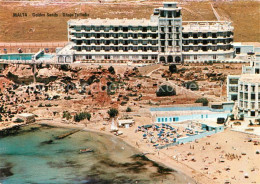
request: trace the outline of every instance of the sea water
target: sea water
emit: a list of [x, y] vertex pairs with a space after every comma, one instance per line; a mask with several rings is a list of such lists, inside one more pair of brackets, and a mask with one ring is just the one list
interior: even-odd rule
[[[178, 183], [194, 183], [188, 177], [175, 171], [169, 171], [163, 169], [155, 163], [143, 158], [135, 157], [139, 152], [135, 149], [119, 139], [113, 136], [83, 131], [78, 132], [63, 139], [54, 139], [58, 136], [70, 131], [69, 129], [35, 125], [22, 128], [17, 134], [0, 138], [0, 183], [6, 184], [43, 183], [49, 184], [54, 183], [70, 184], [75, 183], [102, 183], [106, 184], [127, 183], [167, 183], [171, 184]], [[79, 154], [79, 149], [91, 148], [93, 152]]]

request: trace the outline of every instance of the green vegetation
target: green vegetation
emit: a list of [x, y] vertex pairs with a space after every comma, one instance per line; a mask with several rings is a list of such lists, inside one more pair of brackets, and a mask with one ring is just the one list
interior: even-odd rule
[[74, 117], [74, 121], [76, 122], [80, 122], [82, 120], [86, 119], [90, 120], [91, 116], [91, 114], [87, 112], [82, 112], [80, 113], [75, 115]]
[[172, 73], [177, 73], [178, 69], [177, 71], [177, 68], [175, 64], [171, 64], [169, 67], [169, 71]]
[[114, 108], [112, 108], [107, 111], [107, 112], [110, 118], [116, 117], [118, 114], [118, 110]]
[[67, 121], [68, 120], [72, 118], [71, 114], [67, 111], [63, 111], [63, 119], [64, 117]]
[[127, 107], [126, 112], [132, 112], [132, 109], [129, 107]]
[[208, 99], [206, 98], [200, 98], [196, 100], [195, 103], [202, 103], [204, 107], [205, 106], [208, 106]]
[[65, 71], [69, 71], [69, 65], [65, 64], [64, 65], [60, 65], [60, 70]]
[[199, 87], [196, 81], [187, 81], [189, 82], [184, 82], [183, 85], [184, 87], [193, 91], [195, 91], [199, 90]]
[[176, 95], [176, 93], [175, 89], [170, 86], [166, 85], [161, 85], [163, 86], [160, 86], [158, 90], [156, 92], [156, 96], [158, 97], [167, 96], [171, 96]]
[[17, 123], [21, 123], [25, 121], [24, 120], [20, 118], [18, 118], [13, 122]]
[[113, 66], [110, 66], [108, 69], [108, 70], [111, 74], [115, 74], [115, 71]]

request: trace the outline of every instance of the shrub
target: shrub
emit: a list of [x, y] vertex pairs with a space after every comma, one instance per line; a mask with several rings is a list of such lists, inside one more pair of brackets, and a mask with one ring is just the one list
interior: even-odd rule
[[66, 100], [70, 100], [73, 99], [69, 96], [63, 98]]
[[39, 107], [44, 107], [42, 103], [37, 106]]
[[[123, 106], [128, 103], [126, 101], [122, 101], [120, 105]], [[118, 101], [119, 101], [119, 100], [118, 99]]]
[[204, 107], [205, 106], [208, 106], [208, 99], [206, 98], [200, 98], [196, 100], [195, 103], [202, 103]]
[[50, 104], [46, 104], [45, 107], [52, 107], [52, 105]]
[[112, 108], [107, 111], [107, 112], [110, 117], [111, 118], [112, 118], [118, 115], [118, 110], [114, 108]]
[[177, 68], [175, 64], [171, 64], [169, 67], [169, 71], [172, 73], [177, 73]]
[[108, 69], [108, 70], [111, 74], [115, 74], [115, 71], [113, 66], [110, 66]]
[[171, 96], [176, 95], [176, 93], [175, 89], [170, 86], [166, 85], [161, 85], [163, 86], [160, 86], [158, 90], [156, 92], [156, 96], [158, 97], [167, 96]]
[[187, 81], [189, 82], [184, 82], [183, 85], [185, 87], [188, 89], [193, 90], [191, 91], [195, 91], [199, 90], [199, 87], [196, 81]]
[[20, 118], [18, 118], [13, 122], [20, 123], [24, 122], [24, 120]]
[[76, 122], [80, 122], [82, 120], [86, 119], [90, 120], [91, 116], [91, 114], [87, 112], [82, 112], [80, 113], [75, 115], [74, 117], [74, 121]]
[[95, 74], [94, 76], [93, 74], [91, 77], [90, 76], [86, 82], [89, 86], [90, 85], [93, 83], [96, 78]]
[[66, 118], [68, 120], [72, 118], [71, 114], [67, 111], [63, 111], [63, 118]]
[[69, 71], [69, 65], [65, 64], [64, 65], [60, 65], [60, 70], [65, 71]]
[[132, 109], [129, 107], [127, 107], [126, 112], [132, 112]]

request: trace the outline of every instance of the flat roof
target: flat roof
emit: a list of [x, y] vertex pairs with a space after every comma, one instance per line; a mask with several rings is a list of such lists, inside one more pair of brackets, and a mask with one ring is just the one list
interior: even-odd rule
[[200, 32], [223, 31], [233, 31], [234, 27], [231, 24], [231, 22], [225, 21], [183, 21], [183, 32], [190, 32], [197, 31], [195, 32], [202, 31]]
[[241, 74], [240, 81], [243, 82], [258, 83], [260, 83], [260, 74]]
[[110, 26], [110, 25], [117, 26], [158, 26], [158, 24], [157, 22], [153, 22], [149, 19], [102, 19], [96, 18], [98, 19], [72, 19], [68, 21], [69, 24], [74, 25], [94, 25], [99, 26], [97, 25]]

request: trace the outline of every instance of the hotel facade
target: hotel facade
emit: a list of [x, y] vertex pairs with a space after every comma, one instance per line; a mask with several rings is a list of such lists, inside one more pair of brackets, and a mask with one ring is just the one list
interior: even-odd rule
[[242, 69], [242, 74], [240, 75], [229, 75], [227, 78], [227, 97], [228, 101], [235, 101], [237, 102], [238, 110], [238, 114], [242, 114], [246, 117], [260, 117], [260, 61], [256, 61], [256, 59], [254, 55], [248, 56], [251, 61], [249, 66], [243, 66]]
[[68, 21], [68, 44], [57, 53], [59, 63], [69, 63], [77, 61], [106, 61], [121, 62], [125, 61], [142, 62], [156, 62], [173, 63], [190, 62], [225, 61], [234, 58], [233, 37], [233, 29], [231, 22], [221, 21], [182, 21], [182, 17], [181, 8], [177, 6], [177, 2], [165, 2], [162, 7], [154, 9], [150, 19], [76, 19]]

